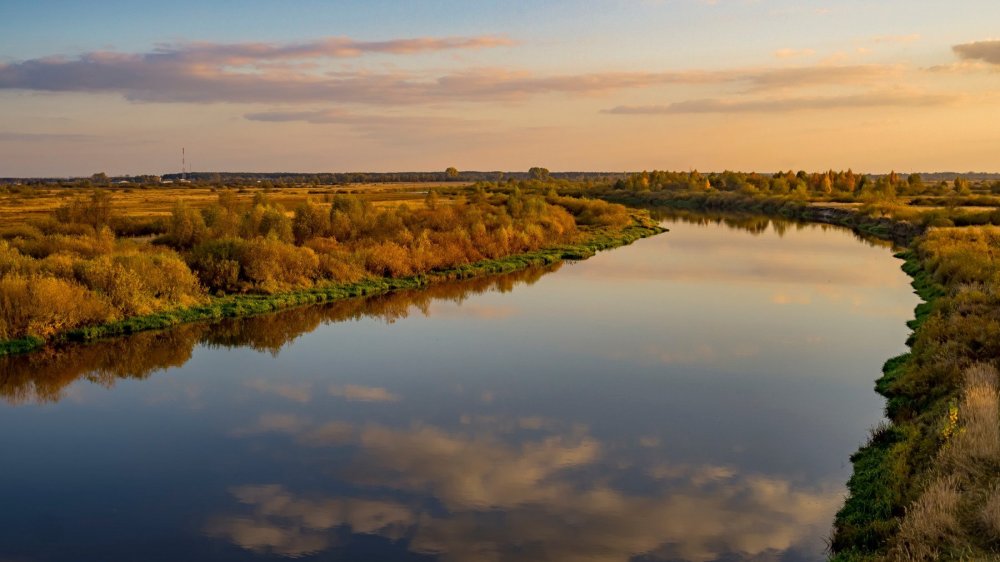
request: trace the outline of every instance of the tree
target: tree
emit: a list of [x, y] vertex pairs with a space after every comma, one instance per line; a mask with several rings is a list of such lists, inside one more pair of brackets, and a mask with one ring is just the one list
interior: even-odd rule
[[448, 167], [445, 172], [446, 176], [450, 179], [455, 179], [459, 177], [459, 170], [454, 167]]
[[545, 180], [549, 178], [550, 171], [543, 167], [531, 167], [528, 172], [530, 178], [536, 180]]
[[960, 176], [955, 178], [954, 182], [954, 186], [955, 190], [959, 195], [966, 196], [971, 194], [971, 187], [969, 181], [965, 178]]
[[828, 195], [832, 193], [833, 188], [833, 184], [829, 175], [823, 175], [821, 181], [820, 188], [823, 193]]
[[425, 197], [425, 205], [428, 209], [433, 210], [437, 210], [439, 202], [439, 197], [438, 192], [432, 189], [428, 189], [427, 195]]

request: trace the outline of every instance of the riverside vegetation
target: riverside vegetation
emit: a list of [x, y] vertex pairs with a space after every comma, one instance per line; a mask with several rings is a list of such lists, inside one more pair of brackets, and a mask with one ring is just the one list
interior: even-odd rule
[[502, 191], [467, 190], [445, 199], [430, 189], [420, 205], [377, 206], [365, 197], [337, 194], [325, 202], [303, 201], [290, 212], [258, 190], [250, 201], [240, 200], [235, 190], [221, 190], [215, 203], [196, 209], [179, 200], [165, 218], [154, 222], [117, 216], [109, 192], [101, 190], [68, 201], [46, 218], [9, 226], [0, 235], [0, 353], [29, 351], [53, 339], [90, 339], [162, 327], [193, 320], [247, 315], [295, 305], [425, 285], [435, 278], [453, 278], [508, 271], [532, 265], [586, 257], [597, 251], [661, 231], [651, 220], [620, 205], [555, 195], [526, 194], [515, 186]]

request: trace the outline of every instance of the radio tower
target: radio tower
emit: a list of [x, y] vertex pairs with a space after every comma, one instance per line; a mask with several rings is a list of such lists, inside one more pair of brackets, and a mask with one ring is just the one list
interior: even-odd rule
[[186, 148], [182, 147], [182, 182], [186, 180], [186, 158], [185, 149]]

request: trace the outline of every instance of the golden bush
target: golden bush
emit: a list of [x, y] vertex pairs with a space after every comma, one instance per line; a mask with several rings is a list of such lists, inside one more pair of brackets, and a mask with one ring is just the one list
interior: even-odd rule
[[107, 301], [78, 284], [66, 280], [49, 277], [28, 277], [17, 274], [0, 278], [0, 339], [12, 339], [30, 335], [44, 338], [56, 333], [91, 323], [105, 321], [114, 318], [114, 311]]

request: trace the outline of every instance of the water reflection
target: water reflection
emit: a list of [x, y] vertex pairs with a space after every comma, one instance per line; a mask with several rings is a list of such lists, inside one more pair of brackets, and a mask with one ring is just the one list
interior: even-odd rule
[[[227, 539], [251, 551], [297, 557], [335, 547], [341, 533], [376, 535], [418, 554], [434, 555], [443, 560], [626, 561], [641, 553], [646, 560], [760, 560], [762, 555], [781, 555], [787, 561], [815, 554], [793, 550], [823, 535], [841, 498], [841, 490], [804, 487], [780, 478], [742, 473], [731, 467], [658, 464], [645, 467], [612, 451], [581, 428], [552, 428], [534, 431], [518, 439], [490, 429], [451, 431], [429, 425], [398, 429], [375, 425], [357, 427], [336, 421], [337, 432], [328, 440], [329, 425], [294, 424], [284, 429], [288, 437], [307, 447], [350, 447], [353, 457], [337, 477], [358, 486], [366, 496], [322, 497], [273, 483], [233, 487], [230, 492], [240, 507], [235, 513], [213, 517], [204, 530], [210, 535]], [[623, 491], [614, 482], [619, 477], [642, 480], [642, 493]], [[511, 433], [522, 432], [524, 425], [516, 420], [506, 425]]]
[[860, 244], [845, 230], [750, 219], [673, 217], [670, 233], [576, 263], [236, 321], [181, 326], [173, 330], [0, 360], [0, 413], [3, 480], [0, 495], [0, 559], [105, 561], [128, 560], [356, 560], [818, 562], [850, 468], [844, 462], [879, 417], [881, 404], [870, 388], [882, 361], [902, 348], [914, 299], [887, 247]]
[[789, 218], [760, 215], [748, 212], [730, 211], [687, 210], [659, 206], [647, 207], [653, 217], [662, 221], [670, 221], [703, 226], [714, 225], [758, 236], [772, 231], [781, 239], [791, 230], [799, 232], [806, 230], [817, 230], [821, 232], [850, 232], [861, 242], [873, 247], [892, 248], [897, 247], [894, 242], [834, 225], [805, 221]]
[[[310, 333], [325, 323], [354, 321], [364, 318], [376, 318], [389, 323], [408, 317], [413, 311], [429, 317], [434, 301], [462, 304], [470, 297], [488, 292], [508, 293], [520, 284], [532, 285], [544, 275], [559, 270], [560, 264], [536, 267], [501, 275], [436, 284], [421, 290], [406, 290], [368, 298], [349, 299], [330, 304], [299, 308], [262, 316], [209, 323], [184, 324], [165, 331], [139, 333], [132, 336], [83, 345], [68, 345], [27, 355], [0, 357], [0, 395], [10, 404], [60, 401], [65, 388], [80, 379], [110, 388], [120, 379], [144, 379], [156, 372], [183, 366], [191, 357], [193, 348], [199, 344], [217, 348], [247, 347], [276, 356], [282, 348], [303, 334]], [[474, 305], [466, 307], [473, 316], [483, 316], [482, 308]]]

